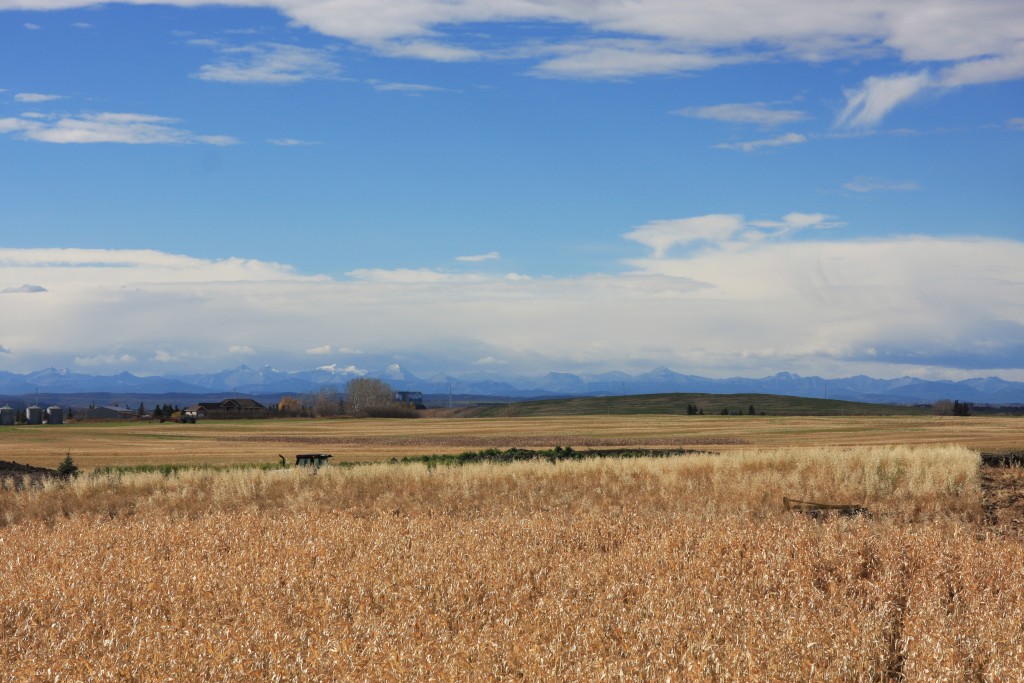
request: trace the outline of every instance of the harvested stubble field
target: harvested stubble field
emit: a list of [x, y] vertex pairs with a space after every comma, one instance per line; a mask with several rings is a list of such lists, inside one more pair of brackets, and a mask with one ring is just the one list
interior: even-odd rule
[[[737, 449], [727, 455], [429, 468], [419, 464], [297, 470], [184, 471], [174, 474], [102, 475], [0, 493], [0, 656], [8, 680], [695, 680], [850, 681], [1017, 680], [1024, 665], [1024, 547], [1017, 536], [990, 525], [981, 505], [977, 454], [959, 446]], [[782, 496], [862, 503], [873, 511], [870, 518], [816, 520], [781, 511]]]
[[896, 417], [792, 417], [738, 416], [593, 415], [557, 417], [452, 419], [448, 418], [380, 419], [209, 421], [194, 425], [170, 423], [84, 423], [48, 426], [0, 427], [0, 460], [53, 468], [69, 451], [80, 468], [88, 471], [99, 467], [154, 464], [203, 464], [278, 463], [278, 453], [288, 457], [301, 452], [332, 452], [336, 461], [365, 462], [417, 455], [454, 453], [489, 448], [549, 448], [559, 445], [577, 448], [707, 448], [720, 451], [757, 446], [811, 446], [897, 444], [959, 444], [982, 451], [1003, 450], [1020, 446], [1024, 424], [1020, 418], [977, 417], [963, 418], [918, 416]]

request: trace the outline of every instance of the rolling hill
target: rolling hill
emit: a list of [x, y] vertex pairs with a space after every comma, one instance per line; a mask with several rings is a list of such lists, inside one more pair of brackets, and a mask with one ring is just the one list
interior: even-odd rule
[[926, 415], [931, 413], [930, 408], [865, 403], [848, 401], [749, 393], [731, 394], [683, 393], [654, 394], [605, 397], [582, 397], [521, 402], [488, 406], [471, 413], [478, 417], [519, 416], [555, 416], [613, 414], [617, 415], [638, 414], [670, 414], [687, 415], [689, 406], [694, 405], [706, 415], [720, 415], [724, 409], [731, 415], [737, 414], [748, 415], [752, 405], [756, 415], [783, 416], [835, 416]]

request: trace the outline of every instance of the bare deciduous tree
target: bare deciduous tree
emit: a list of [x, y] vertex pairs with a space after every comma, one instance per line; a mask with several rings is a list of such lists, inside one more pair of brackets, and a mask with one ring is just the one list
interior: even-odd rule
[[379, 379], [371, 378], [357, 378], [347, 381], [345, 393], [345, 412], [350, 415], [366, 415], [371, 411], [391, 408], [395, 406], [394, 392], [388, 384]]
[[317, 417], [327, 417], [336, 416], [342, 414], [342, 400], [336, 387], [328, 385], [320, 388], [313, 396], [313, 414]]

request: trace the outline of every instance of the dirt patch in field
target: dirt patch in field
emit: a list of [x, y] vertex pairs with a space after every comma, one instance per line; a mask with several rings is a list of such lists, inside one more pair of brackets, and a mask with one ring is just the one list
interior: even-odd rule
[[980, 473], [982, 490], [982, 497], [986, 515], [989, 522], [1019, 534], [1024, 534], [1024, 449], [999, 453], [983, 453]]
[[55, 470], [7, 461], [0, 460], [0, 485], [9, 486], [13, 485], [16, 488], [20, 488], [25, 485], [26, 480], [32, 483], [38, 483], [41, 479], [59, 476]]

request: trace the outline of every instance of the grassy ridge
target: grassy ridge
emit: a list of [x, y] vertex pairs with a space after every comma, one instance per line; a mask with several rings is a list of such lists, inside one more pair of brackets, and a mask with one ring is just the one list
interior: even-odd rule
[[756, 413], [777, 416], [862, 416], [927, 415], [931, 411], [927, 408], [876, 404], [847, 401], [762, 394], [665, 393], [659, 394], [601, 397], [586, 397], [533, 401], [487, 407], [474, 415], [480, 417], [501, 417], [516, 416], [529, 417], [611, 414], [620, 415], [647, 414], [673, 414], [686, 415], [688, 406], [695, 405], [707, 415], [719, 415], [724, 408], [732, 414], [738, 412], [747, 414], [752, 404]]

